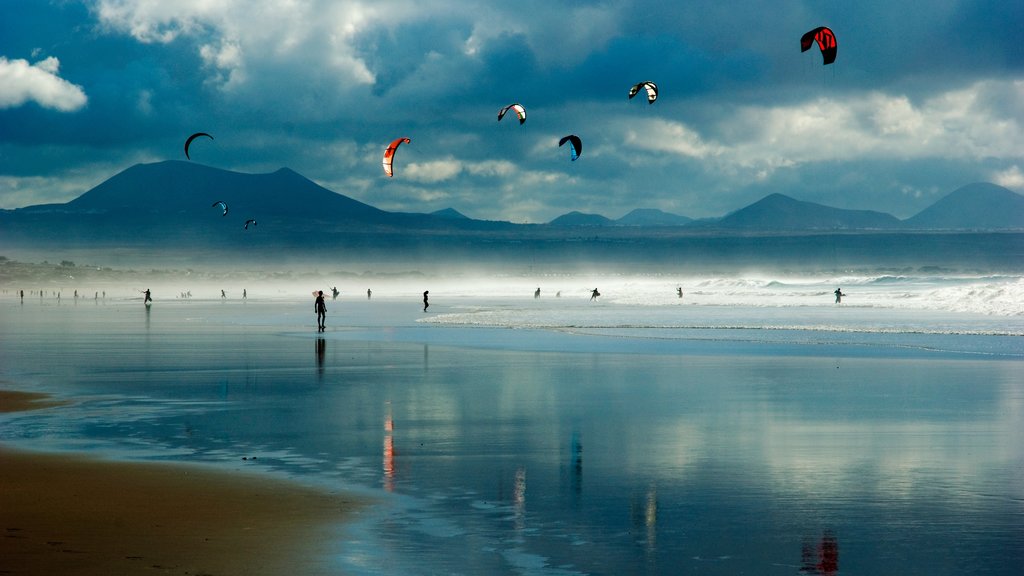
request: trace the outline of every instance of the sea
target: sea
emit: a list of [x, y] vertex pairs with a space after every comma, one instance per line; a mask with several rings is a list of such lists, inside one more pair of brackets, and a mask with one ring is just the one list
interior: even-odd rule
[[[138, 289], [79, 290], [6, 286], [0, 304], [0, 383], [6, 388], [51, 394], [69, 404], [44, 410], [0, 415], [0, 442], [29, 450], [84, 453], [107, 459], [191, 463], [261, 473], [366, 498], [371, 503], [335, 529], [331, 564], [342, 574], [488, 574], [547, 575], [617, 574], [900, 575], [1022, 574], [1024, 547], [1024, 274], [939, 272], [683, 276], [548, 272], [499, 276], [343, 278], [333, 299], [328, 282], [153, 286], [153, 304], [145, 307]], [[327, 330], [318, 333], [311, 295], [317, 289], [327, 294]]]

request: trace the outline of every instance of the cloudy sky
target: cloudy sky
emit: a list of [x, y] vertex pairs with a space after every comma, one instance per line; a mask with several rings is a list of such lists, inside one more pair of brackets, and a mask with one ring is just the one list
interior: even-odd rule
[[[184, 159], [183, 142], [192, 132], [207, 131], [216, 139], [195, 141], [191, 161], [242, 172], [268, 172], [287, 166], [330, 189], [387, 210], [426, 212], [451, 207], [475, 218], [542, 223], [573, 209], [616, 218], [635, 208], [655, 208], [692, 217], [720, 216], [775, 192], [842, 208], [882, 210], [905, 219], [963, 184], [989, 180], [1024, 194], [1024, 2], [1001, 0], [776, 0], [606, 1], [372, 0], [3, 0], [0, 4], [0, 209], [70, 200], [134, 163]], [[816, 48], [801, 54], [799, 37], [822, 24], [833, 28], [839, 45], [836, 63], [825, 67]], [[400, 135], [412, 139], [397, 152], [395, 178], [386, 178], [379, 162], [386, 144]], [[661, 93], [655, 104], [627, 97], [629, 86], [644, 80], [656, 81]], [[529, 118], [521, 127], [511, 116], [498, 123], [497, 110], [514, 101], [524, 104]], [[571, 132], [583, 139], [583, 155], [574, 163], [557, 141]]]

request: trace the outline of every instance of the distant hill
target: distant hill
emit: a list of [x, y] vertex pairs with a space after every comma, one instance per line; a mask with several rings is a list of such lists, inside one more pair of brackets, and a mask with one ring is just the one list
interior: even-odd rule
[[662, 211], [657, 209], [636, 209], [616, 220], [615, 223], [626, 226], [680, 226], [688, 224], [694, 220], [687, 217]]
[[604, 216], [596, 214], [588, 214], [577, 211], [573, 211], [555, 218], [548, 223], [553, 226], [611, 226], [615, 222]]
[[975, 183], [961, 187], [912, 217], [904, 221], [905, 227], [920, 229], [1024, 229], [1024, 197], [1005, 188], [991, 183]]
[[782, 194], [774, 193], [744, 208], [731, 213], [709, 225], [724, 229], [762, 230], [881, 229], [894, 229], [900, 227], [900, 220], [889, 214], [873, 211], [840, 209], [809, 202], [797, 200]]
[[382, 221], [388, 218], [389, 213], [326, 189], [289, 169], [283, 168], [269, 174], [245, 174], [182, 161], [166, 161], [157, 163], [135, 165], [119, 173], [66, 204], [24, 208], [26, 212], [57, 211], [72, 213], [95, 213], [127, 212], [137, 217], [158, 213], [163, 219], [173, 214], [207, 216], [216, 213], [212, 203], [223, 200], [229, 207], [229, 214], [238, 218], [299, 217], [307, 218]]
[[467, 220], [471, 219], [453, 208], [449, 207], [441, 210], [435, 211], [430, 213], [430, 215], [442, 218], [454, 220]]

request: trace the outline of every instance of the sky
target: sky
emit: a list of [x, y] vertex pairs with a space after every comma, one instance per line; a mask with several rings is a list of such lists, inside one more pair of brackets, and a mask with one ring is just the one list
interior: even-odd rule
[[[878, 210], [906, 219], [962, 185], [987, 180], [1024, 194], [1024, 2], [1000, 0], [823, 0], [559, 1], [373, 0], [0, 0], [0, 209], [69, 201], [133, 164], [184, 159], [183, 142], [193, 132], [209, 132], [190, 147], [191, 161], [238, 172], [263, 173], [287, 167], [342, 195], [391, 211], [428, 212], [451, 207], [473, 218], [537, 223], [575, 210], [618, 218], [636, 208], [654, 208], [694, 218], [721, 216], [774, 193], [840, 208]], [[817, 47], [801, 53], [799, 38], [817, 26], [830, 26], [839, 42], [836, 63], [824, 66]], [[380, 160], [387, 144], [399, 136], [411, 139], [396, 152], [394, 178], [385, 177]], [[626, 96], [632, 84], [653, 80], [660, 90], [656, 103]], [[584, 149], [576, 162], [557, 142], [568, 133], [580, 136]], [[498, 122], [497, 111], [514, 101], [526, 107], [527, 119], [521, 126], [511, 115]]]

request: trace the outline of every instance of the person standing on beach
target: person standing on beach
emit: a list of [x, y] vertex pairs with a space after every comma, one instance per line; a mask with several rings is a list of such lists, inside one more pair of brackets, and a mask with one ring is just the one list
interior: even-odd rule
[[835, 301], [836, 304], [841, 304], [841, 300], [844, 295], [841, 291], [842, 290], [838, 287], [834, 293], [836, 298]]
[[318, 323], [318, 332], [324, 332], [325, 328], [326, 306], [323, 294], [323, 291], [318, 291], [318, 295], [315, 301], [314, 307]]
[[371, 289], [368, 288], [367, 291], [367, 298], [368, 300], [371, 299], [372, 295]]
[[429, 307], [428, 297], [429, 291], [425, 291], [423, 294], [423, 302], [424, 306], [423, 311], [426, 312], [428, 307]]

